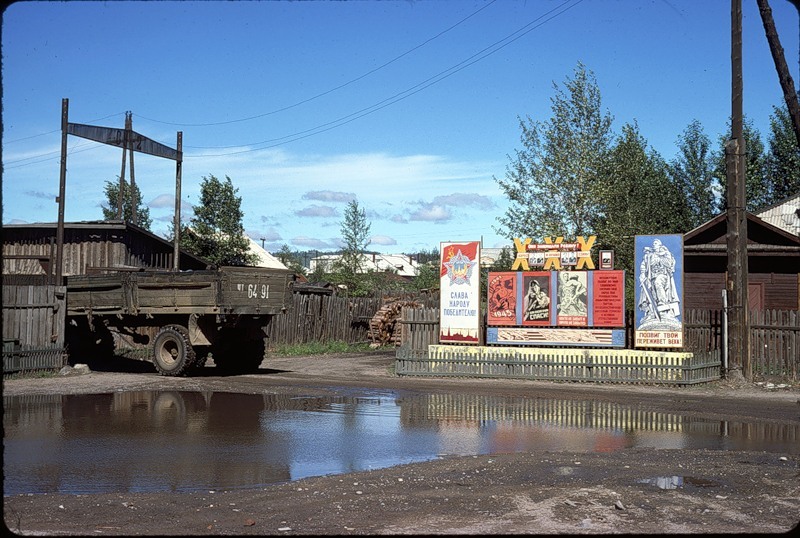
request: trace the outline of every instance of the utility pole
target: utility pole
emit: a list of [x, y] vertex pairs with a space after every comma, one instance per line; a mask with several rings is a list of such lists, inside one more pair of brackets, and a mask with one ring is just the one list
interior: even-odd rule
[[61, 124], [62, 135], [61, 148], [60, 176], [59, 181], [59, 194], [56, 200], [58, 204], [58, 216], [56, 236], [56, 258], [55, 262], [56, 268], [55, 277], [56, 279], [55, 284], [59, 286], [63, 284], [62, 280], [63, 274], [63, 266], [65, 203], [66, 171], [67, 173], [66, 160], [67, 155], [68, 119], [69, 100], [63, 97], [62, 101]]
[[182, 131], [177, 131], [176, 154], [176, 181], [174, 222], [173, 253], [173, 270], [177, 272], [180, 268], [180, 222], [181, 200], [182, 164]]
[[769, 46], [778, 75], [780, 83], [791, 119], [798, 146], [800, 148], [800, 106], [796, 89], [786, 62], [784, 52], [779, 39], [772, 15], [772, 11], [767, 0], [757, 0], [758, 5]]
[[729, 370], [727, 374], [731, 376], [743, 377], [749, 382], [752, 377], [750, 362], [748, 310], [748, 270], [745, 174], [746, 170], [746, 146], [743, 134], [743, 113], [742, 40], [742, 15], [741, 0], [731, 0], [732, 122], [731, 138], [726, 145], [727, 209], [726, 213], [727, 231], [728, 269], [726, 287], [728, 298], [728, 340]]
[[132, 126], [132, 112], [128, 111], [126, 119], [126, 138], [128, 141], [130, 153], [130, 180], [131, 216], [131, 220], [134, 225], [138, 225], [137, 205], [138, 201], [136, 195], [134, 167], [134, 146]]
[[126, 157], [128, 145], [129, 130], [128, 127], [128, 116], [129, 112], [126, 112], [125, 127], [123, 132], [121, 172], [119, 179], [119, 185], [117, 201], [117, 220], [124, 220], [124, 208], [123, 210], [124, 202], [124, 190], [126, 163]]

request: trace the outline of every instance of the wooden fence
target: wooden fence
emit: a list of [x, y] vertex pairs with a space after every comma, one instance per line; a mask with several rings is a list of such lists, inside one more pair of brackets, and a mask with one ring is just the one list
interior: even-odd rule
[[772, 376], [787, 377], [797, 381], [800, 371], [800, 311], [787, 311], [766, 310], [762, 311], [751, 311], [749, 317], [750, 333], [751, 364], [754, 377]]
[[[800, 378], [800, 311], [775, 311], [750, 311], [750, 332], [751, 362], [754, 378], [773, 376], [796, 380]], [[703, 366], [697, 366], [702, 370], [709, 364], [720, 361], [725, 351], [724, 316], [722, 310], [693, 310], [684, 312], [684, 351], [693, 353]], [[408, 309], [403, 312], [400, 356], [410, 359], [419, 359], [427, 357], [428, 345], [438, 344], [438, 309]], [[626, 349], [633, 349], [634, 313], [629, 310], [626, 314]], [[671, 351], [666, 348], [654, 351]]]
[[8, 373], [44, 369], [58, 369], [64, 365], [64, 341], [66, 298], [66, 289], [62, 286], [40, 285], [28, 285], [26, 286], [2, 286], [2, 295], [3, 373]]
[[369, 323], [382, 306], [396, 300], [412, 299], [427, 306], [438, 302], [438, 297], [432, 299], [430, 296], [413, 294], [389, 295], [367, 298], [362, 297], [352, 298], [330, 295], [294, 293], [292, 308], [284, 314], [274, 316], [270, 324], [269, 335], [269, 342], [271, 346], [277, 345], [316, 342], [343, 341], [349, 343], [361, 343], [369, 341]]
[[[608, 382], [686, 385], [705, 382], [720, 378], [720, 330], [719, 315], [714, 313], [694, 312], [689, 314], [685, 332], [687, 351], [664, 350], [539, 348], [479, 346], [437, 346], [439, 333], [439, 310], [435, 308], [423, 309], [405, 308], [402, 315], [401, 345], [397, 353], [396, 372], [401, 375], [462, 376], [514, 378], [549, 380]], [[632, 323], [633, 317], [630, 313], [626, 318]]]

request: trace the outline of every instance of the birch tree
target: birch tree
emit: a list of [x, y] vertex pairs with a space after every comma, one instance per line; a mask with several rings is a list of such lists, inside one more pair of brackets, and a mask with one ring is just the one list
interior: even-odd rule
[[553, 117], [540, 122], [528, 116], [519, 119], [521, 149], [516, 150], [514, 157], [509, 156], [505, 179], [494, 178], [510, 202], [506, 213], [497, 219], [500, 225], [494, 229], [497, 233], [510, 239], [517, 237], [539, 238], [556, 235], [572, 237], [592, 234], [591, 219], [597, 208], [597, 193], [603, 186], [602, 175], [603, 163], [610, 145], [612, 116], [601, 111], [601, 95], [593, 73], [579, 63], [572, 78], [565, 81], [563, 88], [553, 83], [555, 94], [551, 100]]

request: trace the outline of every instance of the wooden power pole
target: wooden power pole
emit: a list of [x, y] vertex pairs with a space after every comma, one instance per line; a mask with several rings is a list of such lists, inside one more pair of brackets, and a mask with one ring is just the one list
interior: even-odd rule
[[743, 118], [742, 35], [742, 17], [741, 0], [731, 0], [731, 16], [732, 112], [732, 129], [731, 138], [726, 145], [727, 211], [727, 234], [728, 268], [726, 286], [728, 297], [728, 376], [744, 377], [749, 382], [752, 377], [750, 362], [748, 308], [748, 277], [747, 232], [745, 176], [746, 168], [746, 146], [743, 134]]
[[763, 24], [770, 49], [787, 106], [798, 146], [800, 148], [800, 106], [796, 89], [785, 59], [784, 51], [781, 45], [772, 15], [772, 11], [767, 0], [757, 0]]

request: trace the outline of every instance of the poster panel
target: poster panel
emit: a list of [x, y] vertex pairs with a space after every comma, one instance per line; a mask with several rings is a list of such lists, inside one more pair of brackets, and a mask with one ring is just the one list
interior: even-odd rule
[[551, 318], [551, 272], [547, 271], [538, 271], [534, 272], [522, 272], [522, 326], [545, 326], [552, 325]]
[[636, 235], [635, 240], [635, 312], [634, 321], [635, 347], [656, 347], [679, 348], [683, 346], [683, 236], [679, 234], [669, 235]]
[[573, 346], [578, 347], [582, 346], [603, 347], [625, 347], [625, 329], [558, 328], [510, 327], [487, 327], [487, 344], [493, 345], [518, 346]]
[[557, 285], [556, 326], [588, 326], [588, 295], [587, 284], [588, 280], [586, 271], [559, 271]]
[[439, 341], [443, 343], [479, 343], [480, 323], [480, 272], [479, 268], [480, 252], [480, 241], [462, 243], [440, 243], [440, 332]]
[[492, 326], [514, 325], [518, 324], [517, 320], [518, 316], [517, 277], [518, 272], [488, 272], [487, 295], [487, 325]]
[[591, 306], [593, 327], [625, 327], [625, 270], [602, 270], [600, 271], [590, 271], [592, 284], [592, 297]]

